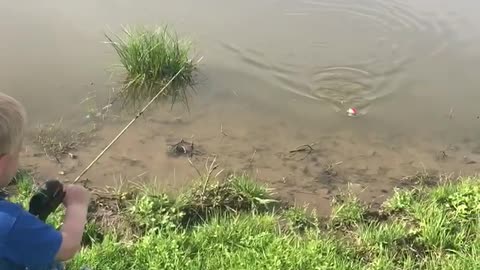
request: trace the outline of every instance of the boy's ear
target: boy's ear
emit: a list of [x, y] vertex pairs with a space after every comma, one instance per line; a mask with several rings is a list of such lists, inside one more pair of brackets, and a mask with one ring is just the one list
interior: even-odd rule
[[0, 173], [4, 171], [5, 170], [7, 165], [8, 165], [8, 155], [6, 154], [0, 154]]
[[9, 184], [8, 183], [12, 180], [13, 176], [15, 176], [16, 169], [16, 165], [14, 162], [15, 158], [8, 154], [0, 154], [0, 186], [4, 186]]

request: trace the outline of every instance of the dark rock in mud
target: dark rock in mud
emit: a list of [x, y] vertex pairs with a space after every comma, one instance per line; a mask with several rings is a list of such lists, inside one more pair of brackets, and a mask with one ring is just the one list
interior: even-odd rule
[[195, 155], [201, 154], [201, 152], [193, 142], [189, 142], [182, 139], [181, 141], [172, 145], [169, 145], [168, 150], [167, 150], [169, 155], [175, 157], [186, 156], [191, 157]]

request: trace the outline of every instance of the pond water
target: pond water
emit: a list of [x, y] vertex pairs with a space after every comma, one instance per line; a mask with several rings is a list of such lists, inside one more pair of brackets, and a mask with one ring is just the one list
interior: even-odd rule
[[[203, 171], [208, 157], [216, 155], [220, 168], [251, 173], [270, 185], [284, 198], [300, 203], [306, 202], [326, 213], [332, 194], [352, 183], [362, 198], [380, 202], [404, 176], [425, 170], [461, 174], [475, 173], [480, 167], [480, 77], [477, 72], [480, 62], [480, 19], [477, 14], [480, 2], [471, 0], [452, 1], [442, 0], [321, 0], [165, 1], [87, 0], [79, 2], [51, 1], [47, 4], [37, 1], [3, 1], [0, 13], [2, 40], [0, 44], [0, 89], [21, 100], [27, 108], [31, 127], [63, 118], [68, 128], [82, 128], [88, 125], [85, 97], [94, 95], [98, 106], [108, 103], [108, 98], [118, 79], [109, 72], [119, 59], [105, 41], [104, 33], [115, 33], [124, 25], [155, 25], [167, 23], [193, 42], [196, 55], [205, 57], [201, 63], [196, 94], [192, 97], [189, 113], [181, 107], [151, 107], [86, 175], [96, 185], [113, 185], [120, 179], [153, 179], [163, 188], [174, 190], [185, 187], [197, 173], [185, 158], [171, 158], [166, 153], [168, 145], [184, 139], [194, 142], [203, 153], [193, 158], [194, 165]], [[93, 142], [77, 151], [78, 159], [59, 163], [38, 155], [38, 150], [29, 142], [23, 156], [24, 166], [35, 168], [44, 177], [74, 178], [123, 127], [133, 115], [124, 113], [120, 119], [103, 122]], [[313, 152], [289, 152], [302, 145], [312, 145]], [[352, 106], [360, 112], [358, 118], [347, 117], [346, 110]], [[66, 176], [58, 176], [58, 171], [64, 171]]]

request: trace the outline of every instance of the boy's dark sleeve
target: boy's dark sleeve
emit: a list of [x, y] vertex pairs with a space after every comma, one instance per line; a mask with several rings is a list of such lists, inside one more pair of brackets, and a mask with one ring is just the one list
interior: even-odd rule
[[62, 237], [61, 232], [57, 231], [51, 226], [46, 224], [34, 216], [27, 212], [22, 212], [18, 217], [9, 234], [7, 245], [11, 258], [14, 262], [28, 266], [32, 266], [48, 264], [54, 262], [56, 255], [60, 248], [62, 241]]

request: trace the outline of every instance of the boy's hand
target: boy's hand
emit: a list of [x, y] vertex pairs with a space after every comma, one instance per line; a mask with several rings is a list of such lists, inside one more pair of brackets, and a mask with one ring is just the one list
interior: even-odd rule
[[65, 196], [63, 202], [66, 208], [65, 217], [61, 231], [62, 235], [62, 244], [55, 258], [60, 261], [65, 261], [70, 259], [81, 249], [81, 243], [85, 225], [87, 221], [87, 217], [88, 205], [90, 201], [90, 193], [87, 189], [80, 185], [64, 185]]
[[80, 185], [77, 185], [72, 184], [64, 186], [65, 196], [63, 202], [66, 208], [72, 205], [88, 205], [90, 202], [90, 193], [87, 189]]

